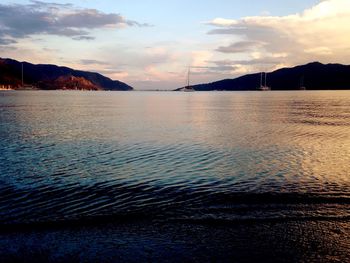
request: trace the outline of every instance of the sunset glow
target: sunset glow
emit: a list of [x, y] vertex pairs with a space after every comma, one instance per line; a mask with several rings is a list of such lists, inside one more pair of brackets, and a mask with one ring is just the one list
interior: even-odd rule
[[185, 83], [187, 67], [193, 67], [192, 83], [204, 83], [226, 78], [233, 78], [243, 74], [255, 72], [262, 70], [268, 71], [287, 66], [292, 66], [318, 60], [323, 63], [347, 63], [349, 59], [350, 9], [350, 2], [346, 0], [332, 0], [284, 1], [250, 1], [246, 4], [239, 1], [200, 1], [194, 1], [189, 4], [185, 1], [162, 2], [158, 1], [147, 2], [141, 1], [103, 1], [103, 5], [97, 1], [68, 1], [56, 3], [49, 1], [5, 1], [0, 4], [0, 57], [45, 64], [51, 63], [83, 70], [95, 71], [114, 79], [122, 80], [137, 89], [173, 89], [181, 86]]

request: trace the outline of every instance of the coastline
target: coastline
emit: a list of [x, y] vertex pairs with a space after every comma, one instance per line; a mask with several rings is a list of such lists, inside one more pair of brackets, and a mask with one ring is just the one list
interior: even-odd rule
[[9, 88], [0, 88], [0, 91], [10, 91], [15, 89]]

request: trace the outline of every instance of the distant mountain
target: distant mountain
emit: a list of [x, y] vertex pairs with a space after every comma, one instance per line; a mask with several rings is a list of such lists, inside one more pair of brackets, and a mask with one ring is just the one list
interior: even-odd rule
[[[304, 65], [298, 66], [291, 68], [283, 68], [267, 74], [267, 86], [271, 87], [272, 90], [299, 90], [302, 84], [307, 90], [343, 90], [350, 89], [350, 66], [338, 64], [322, 64], [318, 62], [314, 62]], [[234, 79], [227, 79], [205, 84], [193, 85], [192, 88], [197, 91], [214, 91], [212, 90], [243, 91], [256, 90], [260, 85], [260, 73], [256, 73], [242, 76]]]
[[92, 90], [102, 90], [123, 91], [132, 90], [132, 87], [124, 83], [117, 80], [112, 80], [98, 73], [76, 70], [66, 67], [61, 67], [54, 65], [50, 65], [40, 64], [36, 65], [26, 62], [21, 63], [15, 60], [9, 59], [4, 59], [0, 58], [0, 86], [9, 86], [14, 89], [22, 88], [22, 64], [24, 69], [24, 83], [26, 87], [46, 90], [55, 89], [69, 89]]

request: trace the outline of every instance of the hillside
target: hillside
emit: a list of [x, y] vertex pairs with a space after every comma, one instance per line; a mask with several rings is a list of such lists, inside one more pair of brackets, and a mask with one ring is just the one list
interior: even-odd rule
[[9, 59], [4, 59], [0, 58], [0, 86], [4, 85], [9, 86], [14, 89], [20, 89], [22, 84], [21, 78], [22, 70], [22, 64], [24, 69], [24, 84], [33, 88], [46, 90], [53, 89], [71, 89], [94, 90], [104, 90], [121, 91], [132, 90], [133, 88], [126, 84], [117, 80], [113, 80], [98, 73], [76, 70], [66, 67], [62, 67], [54, 65], [48, 65], [40, 64], [36, 65], [26, 62], [21, 63], [15, 60]]
[[[350, 66], [338, 64], [322, 64], [318, 62], [314, 62], [304, 65], [298, 66], [291, 68], [284, 68], [271, 72], [267, 74], [267, 85], [273, 90], [299, 90], [302, 82], [307, 90], [341, 90], [350, 89]], [[194, 90], [199, 91], [225, 90], [230, 91], [243, 91], [256, 90], [260, 85], [260, 73], [246, 75], [233, 79], [227, 79], [205, 84], [195, 85], [191, 86]]]

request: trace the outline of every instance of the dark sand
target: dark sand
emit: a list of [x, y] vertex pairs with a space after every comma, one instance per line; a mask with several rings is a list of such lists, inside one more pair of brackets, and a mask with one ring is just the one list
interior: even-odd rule
[[311, 221], [282, 221], [270, 222], [266, 221], [221, 223], [215, 222], [194, 223], [184, 222], [132, 222], [106, 223], [95, 225], [73, 226], [54, 226], [41, 228], [33, 227], [17, 229], [1, 230], [0, 239], [0, 262], [164, 262], [350, 262], [350, 222], [346, 220], [336, 221], [327, 221], [317, 220]]

